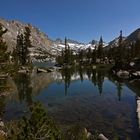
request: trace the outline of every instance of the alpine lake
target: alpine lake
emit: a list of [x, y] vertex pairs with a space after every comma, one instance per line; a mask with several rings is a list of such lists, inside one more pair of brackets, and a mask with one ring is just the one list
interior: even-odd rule
[[[12, 85], [12, 89], [10, 94], [6, 98], [2, 99], [0, 107], [4, 109], [4, 119], [8, 121], [11, 120], [17, 119], [27, 114], [27, 109], [33, 101], [37, 101], [41, 102], [48, 112], [56, 121], [60, 126], [64, 129], [76, 124], [80, 124], [82, 127], [87, 128], [90, 133], [97, 131], [103, 134], [110, 139], [114, 138], [114, 136], [119, 136], [123, 140], [127, 138], [134, 140], [139, 140], [139, 135], [138, 122], [136, 110], [136, 99], [140, 94], [140, 80], [133, 80], [131, 81], [119, 79], [111, 74], [108, 68], [101, 67], [94, 69], [91, 67], [76, 67], [66, 68], [47, 73], [33, 73], [29, 75], [25, 74], [18, 74], [13, 78], [8, 78], [6, 82], [10, 85]], [[49, 66], [45, 63], [34, 65], [39, 66], [45, 68]]]

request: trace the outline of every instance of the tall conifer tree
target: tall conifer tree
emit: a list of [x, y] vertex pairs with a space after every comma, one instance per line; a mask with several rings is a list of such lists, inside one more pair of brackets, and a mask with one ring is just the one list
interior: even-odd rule
[[17, 39], [17, 43], [16, 48], [13, 53], [14, 57], [16, 62], [21, 65], [25, 65], [30, 63], [29, 49], [32, 45], [31, 44], [30, 38], [31, 34], [30, 28], [29, 30], [29, 27], [25, 27], [25, 31], [24, 34], [18, 34]]
[[9, 57], [7, 52], [5, 51], [7, 51], [7, 47], [6, 42], [3, 41], [3, 36], [7, 31], [7, 29], [4, 29], [1, 23], [0, 26], [0, 63], [4, 63], [8, 61]]
[[99, 59], [101, 60], [103, 57], [103, 40], [101, 35], [99, 42], [97, 53]]

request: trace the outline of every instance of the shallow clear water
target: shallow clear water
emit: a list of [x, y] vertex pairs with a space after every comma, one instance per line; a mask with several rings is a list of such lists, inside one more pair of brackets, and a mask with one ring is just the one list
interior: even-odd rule
[[[18, 93], [16, 97], [11, 98], [7, 101], [6, 108], [5, 119], [12, 119], [17, 118], [21, 116], [25, 113], [26, 108], [33, 100], [37, 100], [45, 105], [50, 115], [54, 117], [57, 122], [64, 128], [78, 123], [82, 126], [87, 128], [90, 132], [98, 131], [105, 134], [108, 138], [112, 139], [115, 135], [119, 136], [123, 140], [127, 137], [133, 140], [138, 140], [138, 129], [136, 115], [136, 93], [131, 90], [130, 85], [128, 87], [128, 82], [121, 81], [116, 79], [110, 75], [108, 71], [102, 70], [97, 70], [78, 68], [80, 69], [66, 69], [59, 72], [47, 73], [49, 74], [43, 73], [29, 77], [31, 78], [20, 75], [15, 79], [15, 83], [21, 83], [17, 85]], [[34, 88], [32, 90], [32, 95], [30, 94], [31, 90], [29, 84], [32, 84]]]

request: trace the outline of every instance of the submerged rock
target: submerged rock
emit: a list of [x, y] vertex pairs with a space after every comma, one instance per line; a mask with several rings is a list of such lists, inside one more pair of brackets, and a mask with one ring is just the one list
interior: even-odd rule
[[86, 128], [85, 127], [85, 133], [88, 139], [89, 138], [93, 135], [89, 132], [88, 132]]
[[99, 134], [98, 139], [101, 140], [110, 140], [103, 135], [103, 134]]
[[92, 65], [92, 69], [96, 69], [96, 68], [95, 64], [93, 67]]
[[47, 70], [39, 68], [37, 69], [37, 73], [41, 73], [42, 72], [47, 73]]
[[5, 139], [7, 135], [7, 134], [4, 130], [5, 125], [1, 118], [0, 119], [0, 139]]
[[140, 71], [135, 71], [137, 72], [133, 72], [132, 75], [132, 76], [136, 77], [140, 77]]
[[0, 127], [4, 127], [4, 122], [2, 121], [0, 121]]
[[18, 73], [22, 73], [26, 74], [28, 72], [25, 70], [19, 70]]
[[47, 69], [47, 72], [53, 72], [53, 69]]
[[4, 137], [8, 135], [2, 130], [0, 130], [0, 136], [4, 138]]
[[[85, 127], [85, 133], [88, 139], [91, 139], [89, 138], [93, 139], [94, 138], [94, 134], [93, 136]], [[103, 135], [103, 134], [99, 134], [98, 139], [101, 140], [110, 140]]]
[[130, 77], [130, 73], [128, 71], [124, 70], [125, 71], [121, 70], [116, 73], [119, 78], [121, 78], [126, 79]]
[[136, 109], [138, 121], [139, 128], [140, 130], [140, 98], [138, 96], [137, 101], [137, 111]]
[[0, 74], [0, 79], [4, 79], [8, 77], [8, 73], [6, 74]]

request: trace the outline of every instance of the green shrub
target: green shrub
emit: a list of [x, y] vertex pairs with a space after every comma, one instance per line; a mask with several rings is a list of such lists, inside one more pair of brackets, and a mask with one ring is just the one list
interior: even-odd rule
[[70, 129], [68, 129], [64, 137], [65, 139], [66, 140], [88, 140], [86, 133], [84, 128], [82, 128], [79, 124], [77, 125], [72, 126]]
[[6, 123], [5, 127], [5, 131], [7, 135], [6, 139], [9, 140], [97, 140], [98, 138], [99, 133], [96, 131], [95, 130], [94, 135], [89, 135], [89, 137], [86, 136], [89, 134], [85, 128], [78, 124], [71, 127], [64, 133], [64, 130], [62, 134], [62, 132], [55, 122], [48, 114], [41, 104], [37, 102], [32, 104], [29, 109], [29, 113], [28, 116], [24, 117], [19, 120], [16, 120]]
[[8, 138], [6, 139], [13, 140], [62, 140], [61, 135], [60, 129], [58, 127], [52, 118], [51, 119], [43, 108], [40, 103], [34, 103], [30, 109], [30, 114], [28, 117], [24, 117], [20, 120], [11, 122], [7, 125]]

